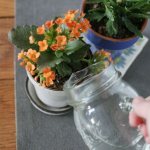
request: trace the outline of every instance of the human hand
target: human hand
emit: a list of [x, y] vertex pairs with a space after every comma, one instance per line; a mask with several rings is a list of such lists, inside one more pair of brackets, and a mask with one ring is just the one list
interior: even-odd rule
[[134, 99], [132, 104], [133, 108], [134, 109], [130, 112], [129, 117], [129, 122], [132, 127], [139, 127], [141, 132], [142, 133], [144, 137], [146, 142], [150, 144], [150, 96], [145, 99], [141, 97], [138, 97]]

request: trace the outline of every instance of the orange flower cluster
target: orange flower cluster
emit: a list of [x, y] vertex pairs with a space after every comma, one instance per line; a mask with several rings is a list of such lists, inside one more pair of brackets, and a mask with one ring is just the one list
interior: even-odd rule
[[105, 59], [106, 57], [111, 63], [112, 61], [111, 53], [106, 51], [102, 49], [102, 50], [96, 52], [101, 56], [101, 57]]
[[66, 23], [72, 21], [70, 20], [74, 20], [75, 16], [79, 11], [80, 10], [69, 10], [65, 15], [64, 22]]
[[29, 50], [26, 52], [25, 52], [22, 50], [18, 55], [18, 60], [22, 59], [22, 63], [21, 61], [20, 65], [25, 67], [28, 72], [30, 72], [31, 75], [33, 75], [36, 73], [34, 72], [36, 68], [35, 66], [35, 62], [36, 63], [40, 55], [40, 53], [35, 50], [31, 49], [27, 49]]
[[55, 21], [56, 24], [58, 25], [62, 25], [64, 23], [64, 19], [62, 18], [57, 18]]
[[26, 54], [27, 57], [34, 62], [38, 62], [37, 61], [40, 55], [40, 53], [35, 50], [31, 49], [28, 49], [27, 53]]
[[[79, 10], [70, 10], [65, 14], [64, 18], [59, 17], [54, 20], [52, 20], [46, 21], [44, 25], [38, 27], [37, 30], [37, 34], [42, 35], [43, 35], [46, 37], [42, 40], [44, 41], [37, 41], [39, 48], [40, 51], [46, 51], [50, 46], [50, 49], [54, 51], [59, 50], [64, 50], [68, 42], [78, 38], [80, 37], [82, 33], [86, 32], [90, 27], [91, 26], [88, 20], [83, 18], [85, 14], [81, 13], [79, 13]], [[35, 41], [34, 37], [30, 36], [29, 40], [31, 45], [32, 44], [36, 42]], [[54, 33], [51, 35], [48, 34], [52, 32]], [[52, 39], [53, 41], [50, 40]], [[66, 32], [63, 32], [64, 31]], [[48, 42], [49, 41], [51, 42]]]
[[48, 68], [44, 68], [42, 72], [43, 72], [43, 76], [45, 80], [42, 82], [42, 86], [47, 87], [48, 87], [54, 84], [54, 82], [53, 82], [55, 79], [55, 72], [50, 69], [52, 68], [46, 67]]
[[34, 71], [36, 67], [35, 66], [35, 65], [28, 61], [29, 62], [27, 62], [25, 67], [28, 72], [32, 75], [36, 74], [35, 73]]
[[56, 38], [56, 43], [51, 45], [50, 48], [54, 51], [59, 50], [63, 50], [65, 47], [67, 43], [67, 37], [63, 35], [58, 35]]
[[44, 51], [47, 50], [48, 46], [47, 40], [42, 40], [44, 41], [40, 41], [38, 42], [39, 48], [40, 51]]
[[45, 28], [46, 26], [49, 30], [54, 24], [53, 20], [50, 21], [46, 21], [45, 24]]
[[43, 25], [37, 28], [37, 34], [41, 35], [45, 33], [45, 26]]
[[112, 54], [108, 52], [102, 49], [101, 51], [100, 49], [100, 55], [106, 57], [110, 57], [111, 55]]
[[18, 60], [23, 59], [26, 54], [23, 50], [19, 53], [18, 54]]

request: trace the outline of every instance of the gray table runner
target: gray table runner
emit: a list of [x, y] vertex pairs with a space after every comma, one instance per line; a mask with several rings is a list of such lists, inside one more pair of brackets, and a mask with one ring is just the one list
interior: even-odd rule
[[[83, 142], [82, 139], [76, 130], [73, 120], [73, 116], [72, 112], [67, 115], [63, 116], [49, 116], [42, 113], [37, 110], [32, 106], [25, 93], [25, 84], [26, 74], [24, 70], [16, 62], [16, 106], [17, 128], [17, 146], [18, 150], [86, 150], [88, 149]], [[39, 25], [49, 19], [57, 15], [61, 15], [69, 9], [79, 8], [81, 0], [16, 0], [16, 24], [19, 25], [30, 24], [34, 24]], [[150, 51], [149, 46], [150, 48], [150, 43], [148, 43], [140, 55], [133, 64], [124, 78], [127, 81], [134, 87], [135, 87], [142, 96], [146, 96], [150, 95]], [[150, 27], [148, 27], [144, 34], [150, 38]], [[18, 52], [16, 49], [16, 56]]]

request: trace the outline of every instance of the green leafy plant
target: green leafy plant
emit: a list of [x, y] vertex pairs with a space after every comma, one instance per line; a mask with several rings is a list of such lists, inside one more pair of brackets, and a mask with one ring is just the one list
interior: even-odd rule
[[23, 50], [18, 54], [18, 60], [21, 60], [20, 65], [24, 67], [34, 78], [38, 82], [43, 86], [53, 88], [58, 90], [62, 90], [63, 83], [70, 77], [70, 75], [74, 72], [82, 69], [93, 63], [105, 60], [104, 50], [102, 55], [100, 52], [97, 56], [96, 54], [93, 55], [90, 50], [90, 45], [86, 44], [81, 36], [81, 34], [85, 32], [89, 29], [90, 25], [88, 20], [84, 18], [83, 14], [78, 12], [78, 10], [71, 10], [66, 13], [64, 18], [58, 17], [56, 19], [47, 21], [44, 25], [40, 26], [34, 26], [36, 25], [29, 26], [27, 25], [23, 26], [19, 26], [11, 30], [8, 35], [11, 42], [18, 48]]
[[[85, 10], [86, 16], [90, 21], [92, 25], [92, 28], [94, 25], [96, 31], [107, 36], [111, 36], [115, 38], [124, 38], [132, 36], [134, 34], [138, 36], [142, 37], [142, 34], [140, 30], [143, 23], [145, 19], [150, 18], [150, 0], [86, 0], [86, 5]], [[97, 24], [97, 27], [95, 27], [95, 24]]]

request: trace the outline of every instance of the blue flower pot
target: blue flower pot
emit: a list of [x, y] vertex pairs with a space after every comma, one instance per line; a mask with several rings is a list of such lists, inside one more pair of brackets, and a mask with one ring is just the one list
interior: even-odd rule
[[[96, 48], [100, 49], [104, 48], [102, 49], [113, 50], [122, 50], [130, 47], [140, 38], [136, 36], [135, 35], [131, 37], [122, 39], [116, 39], [111, 37], [107, 37], [96, 32], [91, 28], [92, 29], [89, 29], [86, 35], [87, 39], [92, 42], [95, 46]], [[142, 33], [146, 26], [147, 25], [148, 19], [144, 19], [146, 20], [144, 21], [142, 26], [141, 27], [141, 31]], [[84, 12], [86, 4], [86, 0], [82, 0], [81, 9]]]
[[122, 50], [127, 48], [133, 45], [139, 38], [140, 37], [136, 37], [127, 39], [115, 39], [107, 37], [101, 36], [99, 33], [99, 35], [92, 31], [92, 29], [89, 29], [87, 34], [86, 35], [86, 36], [90, 42], [91, 41], [94, 44], [96, 48], [100, 49], [104, 48], [102, 49], [115, 50]]

